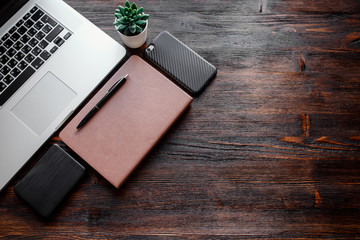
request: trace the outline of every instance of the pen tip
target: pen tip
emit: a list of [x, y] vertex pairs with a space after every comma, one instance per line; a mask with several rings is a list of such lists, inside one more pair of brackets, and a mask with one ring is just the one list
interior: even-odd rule
[[129, 74], [127, 74], [123, 77], [126, 78], [127, 78]]

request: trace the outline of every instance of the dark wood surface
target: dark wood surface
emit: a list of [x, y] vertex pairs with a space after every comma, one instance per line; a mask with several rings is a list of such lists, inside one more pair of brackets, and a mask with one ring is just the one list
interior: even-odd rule
[[[360, 238], [360, 0], [321, 1], [303, 0], [223, 0], [184, 0], [180, 1], [138, 0], [138, 5], [143, 6], [150, 17], [148, 43], [163, 30], [167, 30], [212, 63], [218, 68], [217, 77], [199, 97], [194, 99], [191, 107], [167, 133], [120, 189], [116, 189], [62, 143], [57, 132], [41, 149], [0, 195], [0, 237], [28, 238], [97, 239], [117, 238], [138, 239], [254, 239], [270, 238], [313, 239], [319, 238], [346, 239]], [[49, 220], [42, 219], [14, 194], [13, 187], [31, 168], [46, 150], [56, 142], [86, 167], [86, 174]], [[124, 1], [65, 0], [73, 7], [115, 39], [121, 41], [112, 24], [114, 8]], [[128, 50], [128, 57], [133, 54], [142, 55], [142, 50]]]

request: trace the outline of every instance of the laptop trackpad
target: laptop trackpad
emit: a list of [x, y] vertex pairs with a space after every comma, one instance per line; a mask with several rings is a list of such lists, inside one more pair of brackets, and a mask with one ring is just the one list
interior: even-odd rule
[[77, 94], [67, 86], [51, 72], [48, 72], [25, 96], [12, 110], [12, 113], [26, 125], [35, 133], [40, 136], [44, 131], [72, 100]]

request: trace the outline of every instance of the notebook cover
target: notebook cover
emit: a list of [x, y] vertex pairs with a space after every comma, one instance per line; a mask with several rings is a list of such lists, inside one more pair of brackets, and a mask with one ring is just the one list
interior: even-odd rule
[[79, 180], [85, 172], [85, 168], [81, 165], [62, 149], [57, 145], [55, 144], [48, 150], [36, 164], [15, 187], [15, 193], [23, 199], [41, 215], [48, 218], [54, 210]]
[[[60, 138], [65, 143], [112, 184], [118, 188], [177, 119], [189, 105], [193, 101], [191, 97], [138, 56], [132, 56], [114, 75], [69, 123], [60, 133]], [[106, 93], [116, 81], [127, 74], [129, 74], [125, 83], [97, 113], [78, 131], [76, 127], [81, 120]]]

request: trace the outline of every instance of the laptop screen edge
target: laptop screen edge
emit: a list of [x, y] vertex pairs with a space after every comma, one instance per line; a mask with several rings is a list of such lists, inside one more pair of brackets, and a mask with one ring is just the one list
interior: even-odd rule
[[0, 27], [4, 25], [18, 10], [28, 2], [28, 0], [2, 0], [0, 4]]

